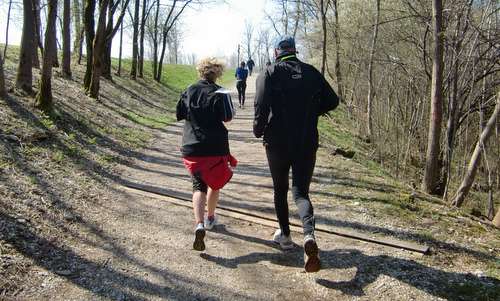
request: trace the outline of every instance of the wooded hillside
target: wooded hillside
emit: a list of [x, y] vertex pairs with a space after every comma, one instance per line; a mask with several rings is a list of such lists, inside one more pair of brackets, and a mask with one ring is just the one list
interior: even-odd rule
[[[368, 159], [377, 161], [382, 167], [414, 187], [441, 198], [452, 206], [461, 206], [468, 203], [492, 220], [496, 211], [500, 186], [500, 120], [496, 117], [499, 99], [500, 76], [499, 53], [500, 28], [498, 2], [489, 0], [429, 1], [397, 1], [389, 0], [357, 1], [323, 0], [286, 1], [276, 0], [272, 9], [267, 10], [268, 26], [257, 30], [250, 25], [245, 33], [245, 49], [252, 49], [248, 54], [256, 56], [261, 64], [270, 59], [269, 45], [275, 36], [291, 35], [298, 41], [300, 55], [305, 61], [315, 64], [334, 84], [348, 112], [353, 133], [371, 145], [372, 151]], [[477, 143], [481, 149], [472, 156]], [[492, 123], [490, 131], [486, 125], [490, 118]], [[475, 193], [468, 195], [469, 189]]]

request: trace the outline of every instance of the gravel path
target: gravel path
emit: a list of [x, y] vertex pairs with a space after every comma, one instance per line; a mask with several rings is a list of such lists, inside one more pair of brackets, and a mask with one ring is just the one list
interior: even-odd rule
[[[75, 243], [68, 252], [74, 259], [73, 269], [59, 273], [65, 277], [55, 277], [47, 274], [47, 286], [41, 299], [60, 300], [326, 300], [439, 300], [447, 298], [447, 294], [436, 282], [457, 283], [465, 279], [462, 274], [444, 271], [426, 265], [422, 255], [330, 235], [318, 235], [323, 268], [318, 274], [307, 274], [302, 271], [303, 255], [300, 246], [289, 252], [282, 252], [269, 241], [275, 229], [234, 219], [221, 217], [219, 225], [206, 236], [207, 250], [201, 253], [191, 250], [193, 235], [193, 218], [191, 209], [170, 204], [159, 198], [148, 198], [117, 187], [110, 188], [110, 199], [106, 201], [106, 207], [98, 208], [89, 223], [89, 232], [75, 234], [85, 243]], [[228, 207], [242, 208], [263, 214], [274, 214], [272, 199], [272, 184], [261, 142], [253, 137], [251, 130], [253, 109], [254, 77], [249, 80], [247, 107], [238, 111], [237, 118], [229, 124], [231, 152], [240, 161], [232, 181], [224, 188], [220, 204]], [[177, 123], [156, 132], [156, 139], [141, 158], [123, 168], [123, 179], [185, 193], [191, 193], [191, 181], [179, 157], [182, 123]], [[327, 221], [348, 219], [353, 213], [348, 207], [333, 207], [327, 199], [347, 193], [340, 188], [335, 196], [324, 187], [337, 187], [339, 180], [332, 177], [332, 167], [338, 159], [332, 160], [322, 151], [319, 156], [312, 193], [319, 222], [327, 227], [333, 225]], [[293, 233], [295, 240], [300, 243], [301, 233]], [[290, 201], [291, 213], [296, 216], [295, 205]], [[378, 187], [375, 175], [371, 187]], [[355, 163], [349, 163], [351, 169], [356, 169]], [[361, 216], [357, 222], [364, 222]]]

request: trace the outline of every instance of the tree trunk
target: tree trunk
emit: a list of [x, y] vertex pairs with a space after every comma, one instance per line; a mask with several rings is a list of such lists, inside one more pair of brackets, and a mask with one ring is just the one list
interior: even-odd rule
[[73, 0], [73, 21], [75, 37], [73, 45], [73, 53], [77, 55], [80, 51], [82, 41], [81, 38], [82, 34], [81, 17], [81, 10], [80, 1], [82, 0]]
[[371, 45], [369, 60], [368, 73], [369, 78], [368, 79], [368, 84], [367, 107], [367, 135], [370, 140], [373, 138], [373, 116], [372, 112], [373, 104], [374, 89], [373, 84], [373, 63], [376, 45], [378, 34], [380, 15], [380, 0], [376, 0], [376, 17]]
[[120, 34], [119, 51], [118, 67], [117, 74], [119, 76], [121, 76], [122, 58], [123, 40], [123, 21], [120, 25]]
[[63, 75], [67, 78], [71, 78], [71, 22], [70, 18], [71, 0], [64, 0], [63, 24], [63, 50], [62, 67], [62, 71]]
[[342, 79], [340, 59], [340, 28], [338, 16], [338, 9], [337, 0], [333, 0], [334, 9], [335, 25], [334, 37], [335, 41], [336, 49], [336, 54], [335, 69], [337, 85], [337, 91], [341, 102], [342, 100], [343, 102], [343, 88]]
[[108, 1], [108, 7], [107, 24], [105, 24], [105, 31], [104, 38], [105, 38], [103, 51], [102, 54], [103, 56], [101, 62], [102, 64], [101, 75], [107, 79], [112, 80], [111, 67], [111, 58], [112, 42], [112, 38], [108, 38], [107, 36], [112, 34], [113, 30], [114, 22], [114, 10], [113, 12], [114, 1]]
[[23, 27], [19, 57], [19, 61], [16, 78], [16, 88], [20, 89], [28, 93], [32, 94], [32, 76], [33, 56], [36, 46], [34, 42], [35, 28], [35, 19], [34, 12], [31, 0], [23, 0]]
[[111, 63], [112, 65], [111, 57], [112, 45], [110, 40], [106, 40], [104, 43], [103, 53], [102, 64], [103, 64], [102, 69], [102, 76], [109, 80], [112, 80], [111, 69]]
[[[159, 82], [161, 81], [162, 73], [162, 68], [164, 56], [166, 48], [166, 40], [168, 36], [169, 32], [175, 24], [178, 17], [182, 14], [184, 10], [193, 0], [188, 0], [184, 1], [182, 5], [178, 11], [174, 14], [178, 0], [173, 0], [172, 4], [169, 9], [169, 13], [167, 17], [163, 26], [163, 33], [162, 50], [158, 66], [158, 68], [155, 80]], [[171, 16], [176, 15], [173, 17]]]
[[48, 0], [48, 8], [47, 25], [45, 35], [45, 41], [44, 50], [45, 48], [43, 59], [42, 74], [40, 82], [40, 87], [36, 97], [35, 106], [45, 112], [50, 113], [52, 110], [53, 103], [52, 98], [52, 92], [51, 83], [53, 62], [54, 42], [56, 38], [57, 0]]
[[41, 17], [40, 13], [41, 9], [40, 0], [32, 0], [33, 10], [34, 10], [35, 22], [35, 29], [33, 38], [34, 40], [35, 48], [32, 54], [33, 56], [33, 67], [37, 69], [41, 68], [40, 67], [40, 62], [38, 52], [38, 47], [43, 56], [43, 54], [44, 48], [43, 50], [42, 37]]
[[104, 44], [103, 57], [101, 62], [102, 64], [102, 76], [112, 81], [111, 66], [111, 59], [112, 43], [114, 36], [118, 31], [118, 30], [123, 23], [123, 20], [129, 0], [121, 0], [121, 11], [115, 26], [114, 21], [114, 15], [116, 11], [118, 2], [109, 1], [108, 8], [108, 20], [105, 26], [105, 33], [104, 37], [105, 39]]
[[325, 74], [325, 70], [327, 57], [327, 36], [326, 17], [326, 13], [327, 7], [324, 2], [324, 0], [320, 0], [321, 19], [322, 27], [322, 53], [321, 70], [321, 74], [323, 75]]
[[82, 28], [78, 38], [80, 39], [80, 43], [78, 51], [78, 63], [80, 66], [83, 55], [83, 50], [84, 34], [85, 36], [84, 32], [85, 32], [83, 28]]
[[138, 69], [138, 77], [143, 78], [144, 53], [144, 41], [145, 29], [147, 4], [147, 0], [143, 0], [142, 15], [140, 29], [139, 48]]
[[162, 46], [162, 50], [161, 52], [157, 70], [156, 81], [159, 82], [161, 81], [162, 71], [164, 56], [166, 48], [166, 44], [167, 38], [168, 33], [164, 31], [163, 33]]
[[439, 165], [440, 145], [442, 114], [442, 97], [443, 93], [442, 89], [444, 64], [443, 59], [443, 41], [442, 14], [442, 0], [433, 0], [434, 45], [434, 52], [432, 76], [431, 97], [431, 107], [427, 150], [425, 170], [424, 176], [422, 184], [422, 189], [428, 193], [436, 195], [439, 190], [440, 169]]
[[483, 148], [486, 144], [495, 126], [500, 110], [500, 91], [497, 95], [496, 104], [495, 108], [487, 123], [482, 132], [476, 145], [468, 166], [468, 168], [463, 180], [453, 199], [452, 205], [458, 207], [462, 205], [474, 181], [477, 169], [479, 165]]
[[95, 34], [94, 27], [95, 26], [94, 13], [96, 4], [96, 0], [85, 0], [84, 19], [85, 32], [86, 42], [86, 70], [84, 78], [84, 87], [87, 91], [90, 87], [91, 80], [92, 74], [93, 50], [93, 43]]
[[8, 41], [9, 35], [10, 17], [12, 4], [12, 0], [9, 0], [9, 4], [8, 8], [6, 24], [6, 29], [5, 42], [3, 54], [4, 58], [8, 57], [7, 56]]
[[154, 22], [153, 47], [153, 76], [155, 80], [157, 75], [158, 59], [158, 20], [160, 7], [159, 4], [160, 1], [156, 0], [156, 9]]
[[441, 181], [444, 185], [443, 200], [447, 201], [448, 192], [451, 175], [451, 169], [454, 147], [454, 141], [456, 129], [456, 123], [458, 119], [459, 110], [458, 105], [459, 105], [458, 100], [459, 97], [458, 92], [458, 79], [459, 75], [458, 71], [459, 61], [459, 54], [461, 46], [461, 42], [459, 41], [460, 25], [460, 16], [458, 20], [458, 24], [456, 26], [453, 44], [452, 61], [453, 66], [452, 67], [451, 90], [448, 108], [448, 114], [446, 130], [446, 145], [445, 158]]
[[[302, 14], [301, 9], [301, 1], [297, 1], [296, 3], [295, 14], [295, 20], [292, 37], [295, 39], [296, 39], [296, 37], [300, 20]], [[261, 65], [262, 67], [262, 64]]]
[[105, 38], [106, 30], [106, 16], [108, 8], [109, 0], [100, 0], [99, 9], [99, 15], [97, 29], [94, 41], [93, 61], [92, 70], [92, 78], [90, 87], [89, 92], [89, 96], [97, 100], [99, 96], [100, 83], [100, 79], [103, 65], [102, 59], [105, 46], [106, 36]]
[[137, 70], [138, 48], [138, 42], [139, 22], [139, 18], [140, 0], [135, 0], [135, 10], [133, 24], [133, 42], [132, 63], [131, 70], [130, 74], [131, 78], [135, 80], [137, 75]]
[[0, 54], [0, 98], [3, 99], [7, 97], [7, 92], [5, 86], [5, 80], [3, 64], [4, 61], [3, 60], [1, 53]]
[[58, 49], [57, 36], [56, 34], [56, 39], [54, 39], [53, 44], [53, 51], [52, 55], [53, 67], [59, 68], [58, 67], [60, 66], [58, 58]]
[[74, 0], [79, 2], [79, 14], [82, 18], [79, 23], [80, 23], [79, 39], [78, 58], [78, 64], [81, 64], [81, 62], [83, 54], [83, 46], [85, 38], [85, 31], [86, 33], [84, 21], [85, 17], [85, 3], [81, 0]]

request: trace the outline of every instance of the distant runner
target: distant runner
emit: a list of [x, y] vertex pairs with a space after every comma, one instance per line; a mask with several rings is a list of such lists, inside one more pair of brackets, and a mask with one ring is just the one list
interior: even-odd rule
[[[214, 82], [223, 74], [224, 65], [213, 58], [208, 58], [201, 61], [196, 68], [201, 79], [189, 87], [182, 94], [177, 106], [176, 114], [178, 121], [185, 119], [181, 150], [184, 164], [192, 176], [193, 193], [192, 197], [195, 221], [195, 239], [192, 248], [202, 252], [205, 248], [204, 238], [206, 229], [212, 229], [216, 223], [215, 209], [219, 199], [219, 190], [229, 181], [233, 174], [229, 165], [236, 166], [237, 162], [230, 154], [227, 130], [223, 123], [231, 120], [235, 113], [228, 90], [223, 89]], [[204, 220], [205, 204], [207, 204], [207, 216]]]
[[241, 62], [240, 67], [237, 68], [235, 73], [236, 81], [236, 86], [238, 93], [239, 104], [239, 108], [244, 108], [246, 86], [247, 88], [246, 82], [248, 75], [248, 70], [245, 69], [245, 62]]
[[249, 58], [248, 62], [247, 60], [247, 65], [249, 72], [249, 76], [251, 76], [252, 75], [253, 69], [255, 65], [254, 60], [253, 62], [252, 58]]
[[339, 100], [336, 94], [322, 75], [312, 66], [302, 62], [296, 57], [295, 41], [290, 36], [279, 41], [275, 48], [276, 62], [268, 67], [258, 76], [255, 101], [255, 114], [253, 130], [256, 137], [263, 136], [263, 140], [273, 181], [275, 210], [279, 221], [280, 229], [276, 230], [273, 240], [284, 249], [289, 249], [294, 247], [290, 234], [287, 195], [289, 184], [289, 170], [292, 169], [292, 194], [297, 206], [303, 224], [304, 238], [305, 262], [304, 267], [307, 272], [317, 272], [320, 268], [319, 252], [314, 233], [315, 223], [312, 204], [309, 198], [309, 189], [314, 169], [318, 144], [318, 117], [337, 107]]

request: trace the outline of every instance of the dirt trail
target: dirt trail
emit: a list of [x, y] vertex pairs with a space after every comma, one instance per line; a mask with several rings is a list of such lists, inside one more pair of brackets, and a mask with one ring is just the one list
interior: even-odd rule
[[[274, 229], [221, 216], [219, 227], [206, 235], [207, 251], [200, 253], [192, 250], [193, 228], [192, 211], [188, 208], [172, 205], [160, 199], [143, 197], [117, 187], [110, 188], [114, 196], [87, 224], [96, 225], [87, 233], [78, 233], [83, 242], [71, 247], [70, 255], [75, 257], [72, 271], [61, 271], [64, 277], [56, 278], [47, 274], [47, 285], [51, 289], [39, 297], [54, 300], [262, 300], [435, 300], [446, 296], [432, 280], [455, 281], [460, 275], [435, 269], [424, 264], [421, 255], [353, 240], [327, 235], [318, 235], [323, 268], [318, 274], [305, 274], [302, 269], [303, 255], [300, 246], [285, 254], [269, 241]], [[223, 191], [221, 205], [273, 214], [272, 186], [262, 145], [251, 133], [255, 75], [249, 81], [247, 107], [238, 111], [237, 118], [229, 124], [231, 152], [240, 161], [232, 180]], [[141, 158], [123, 168], [123, 180], [186, 193], [191, 193], [191, 183], [178, 154], [183, 123], [177, 123], [157, 132], [155, 140]], [[335, 195], [325, 189], [325, 185], [340, 185], [339, 179], [334, 177], [330, 166], [336, 164], [322, 152], [319, 157], [314, 182], [311, 188], [319, 223], [329, 225], [328, 221], [346, 219], [352, 210], [328, 204], [328, 198], [341, 196], [342, 191]], [[300, 243], [302, 235], [293, 232], [295, 240]], [[290, 200], [290, 207], [295, 215], [295, 205]], [[370, 187], [377, 186], [375, 175]], [[356, 169], [354, 162], [345, 168]]]

